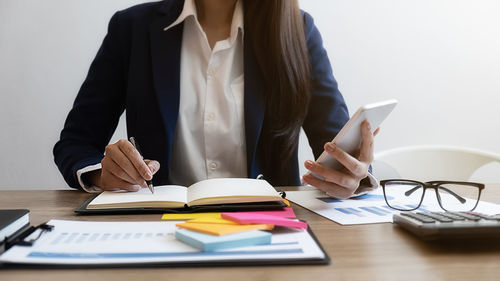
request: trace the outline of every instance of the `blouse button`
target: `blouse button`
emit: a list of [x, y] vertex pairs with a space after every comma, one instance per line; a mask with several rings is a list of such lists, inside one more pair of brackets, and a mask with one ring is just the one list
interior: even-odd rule
[[217, 169], [218, 166], [216, 162], [213, 162], [209, 163], [209, 167], [212, 171], [213, 170]]
[[211, 77], [215, 76], [216, 74], [216, 69], [214, 68], [209, 68], [208, 71], [208, 76]]

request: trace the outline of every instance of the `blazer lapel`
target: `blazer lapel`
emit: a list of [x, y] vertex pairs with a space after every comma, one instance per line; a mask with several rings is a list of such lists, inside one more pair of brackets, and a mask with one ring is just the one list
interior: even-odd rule
[[265, 105], [263, 88], [262, 87], [263, 80], [260, 73], [253, 50], [248, 42], [244, 40], [244, 104], [245, 130], [247, 154], [247, 168], [248, 176], [253, 178], [260, 174], [261, 172], [257, 162], [257, 148], [264, 118]]
[[[167, 139], [167, 166], [169, 166], [172, 145], [178, 117], [180, 94], [180, 65], [183, 27], [183, 23], [172, 27], [165, 31], [164, 28], [174, 22], [182, 10], [184, 1], [165, 1], [160, 10], [165, 15], [151, 24], [150, 29], [151, 55], [154, 85], [155, 90], [166, 131]], [[169, 170], [169, 167], [163, 168]]]

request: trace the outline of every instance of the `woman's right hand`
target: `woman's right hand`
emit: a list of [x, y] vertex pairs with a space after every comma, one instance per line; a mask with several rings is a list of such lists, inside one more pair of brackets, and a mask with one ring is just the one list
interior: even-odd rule
[[105, 157], [101, 160], [102, 169], [90, 172], [87, 179], [91, 184], [99, 187], [104, 190], [118, 190], [137, 191], [141, 188], [147, 188], [146, 180], [151, 180], [153, 176], [160, 168], [159, 162], [154, 160], [144, 160], [132, 144], [126, 140], [122, 139], [114, 144], [106, 146], [106, 150]]

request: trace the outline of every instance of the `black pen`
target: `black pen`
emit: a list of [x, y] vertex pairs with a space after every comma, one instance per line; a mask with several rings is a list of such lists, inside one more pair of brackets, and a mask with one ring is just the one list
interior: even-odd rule
[[[136, 142], [134, 137], [130, 137], [130, 139], [129, 139], [132, 144], [141, 156], [142, 158], [142, 154], [137, 143]], [[146, 180], [148, 187], [152, 194], [154, 194], [154, 188], [151, 180]]]

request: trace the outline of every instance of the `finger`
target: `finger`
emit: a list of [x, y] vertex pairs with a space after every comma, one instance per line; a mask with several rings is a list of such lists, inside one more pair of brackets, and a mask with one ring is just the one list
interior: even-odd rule
[[[106, 147], [106, 155], [108, 156], [120, 167], [133, 179], [133, 183], [139, 184], [140, 182], [144, 181], [144, 176], [143, 178], [137, 169], [136, 169], [131, 160], [122, 150], [118, 144], [122, 141], [118, 141], [116, 145], [110, 145]], [[141, 159], [140, 161], [144, 162]]]
[[334, 183], [340, 186], [348, 188], [353, 188], [357, 187], [358, 181], [354, 178], [345, 173], [339, 171], [333, 170], [310, 160], [305, 161], [305, 167], [311, 172], [324, 178], [324, 181]]
[[103, 171], [102, 175], [101, 176], [101, 188], [104, 190], [112, 191], [117, 190], [123, 190], [135, 192], [140, 190], [142, 188], [138, 185], [132, 184], [114, 176], [113, 174], [106, 172], [108, 171]]
[[101, 160], [102, 170], [112, 174], [116, 177], [131, 184], [135, 184], [136, 180], [129, 176], [109, 155], [107, 155]]
[[137, 150], [129, 141], [125, 140], [121, 140], [117, 143], [120, 149], [127, 157], [143, 179], [147, 180], [151, 180], [152, 176], [151, 172], [150, 170]]
[[374, 139], [373, 135], [371, 132], [371, 128], [370, 124], [366, 121], [364, 121], [362, 125], [361, 131], [362, 137], [361, 147], [360, 148], [359, 161], [370, 164], [373, 160], [373, 155], [374, 147], [373, 149]]
[[374, 137], [377, 136], [380, 130], [380, 127], [379, 127], [374, 131], [373, 135]]
[[144, 161], [147, 165], [150, 170], [153, 176], [160, 168], [160, 163], [158, 161], [154, 160], [144, 160]]
[[334, 158], [342, 164], [349, 172], [358, 177], [365, 177], [368, 170], [367, 164], [361, 162], [357, 159], [347, 153], [332, 143], [326, 143], [324, 147], [328, 154]]
[[346, 199], [350, 197], [354, 192], [355, 191], [332, 183], [321, 180], [310, 174], [306, 174], [308, 175], [304, 175], [302, 180], [306, 183], [307, 183], [325, 192], [330, 196], [341, 199]]

